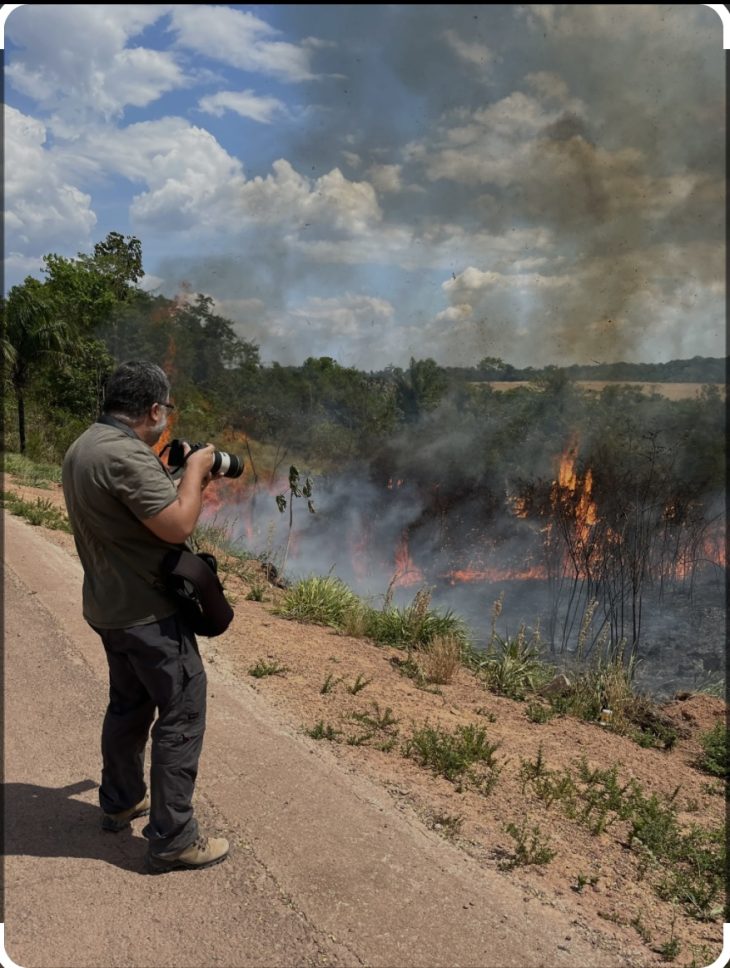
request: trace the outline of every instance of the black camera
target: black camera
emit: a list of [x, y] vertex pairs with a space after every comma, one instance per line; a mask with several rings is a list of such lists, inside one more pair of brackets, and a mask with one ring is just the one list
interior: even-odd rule
[[[211, 474], [214, 476], [236, 478], [242, 475], [244, 467], [244, 461], [237, 456], [215, 450]], [[184, 451], [184, 445], [188, 442], [178, 439], [173, 439], [164, 450], [169, 450], [167, 461], [170, 469], [174, 471], [182, 468], [188, 456], [192, 453], [205, 447], [204, 443], [188, 444], [190, 448], [187, 456]]]

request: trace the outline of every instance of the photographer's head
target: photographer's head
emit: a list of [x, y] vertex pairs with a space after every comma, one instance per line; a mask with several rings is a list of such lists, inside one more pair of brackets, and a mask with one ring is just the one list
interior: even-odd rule
[[159, 366], [145, 361], [129, 361], [120, 365], [105, 383], [103, 412], [129, 425], [141, 439], [151, 446], [157, 443], [167, 425], [168, 415], [174, 408], [169, 398], [170, 384], [167, 376]]

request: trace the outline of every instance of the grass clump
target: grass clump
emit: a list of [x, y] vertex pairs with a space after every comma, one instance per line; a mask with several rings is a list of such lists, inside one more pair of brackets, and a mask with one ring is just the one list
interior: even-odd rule
[[72, 533], [71, 525], [66, 514], [54, 505], [50, 500], [37, 498], [31, 502], [23, 499], [13, 492], [2, 491], [0, 495], [0, 503], [14, 515], [22, 517], [34, 526], [41, 526], [53, 530], [59, 530]]
[[454, 783], [467, 779], [479, 780], [473, 770], [474, 765], [487, 766], [496, 780], [498, 769], [494, 756], [499, 744], [489, 742], [485, 729], [472, 724], [459, 726], [453, 734], [441, 729], [427, 725], [417, 730], [403, 748], [404, 755], [408, 756]]
[[347, 691], [352, 695], [356, 695], [368, 685], [374, 680], [365, 678], [362, 674], [358, 674], [357, 678], [351, 686], [347, 686]]
[[358, 599], [345, 583], [338, 578], [331, 576], [322, 577], [314, 576], [298, 582], [285, 594], [277, 613], [290, 619], [338, 628], [342, 628], [345, 616], [357, 603]]
[[330, 724], [326, 724], [321, 720], [312, 728], [305, 731], [307, 735], [314, 739], [325, 739], [331, 741], [336, 741], [341, 734], [341, 731], [335, 729]]
[[515, 852], [513, 857], [500, 865], [503, 869], [509, 870], [519, 866], [548, 864], [556, 855], [556, 851], [549, 847], [549, 842], [543, 839], [539, 826], [534, 826], [528, 835], [527, 824], [525, 820], [519, 828], [513, 823], [506, 824], [505, 830], [515, 841]]
[[700, 735], [699, 740], [703, 751], [697, 763], [699, 769], [713, 776], [727, 779], [730, 774], [730, 747], [728, 741], [728, 729], [724, 722], [718, 722], [711, 730]]
[[14, 477], [21, 485], [39, 488], [46, 488], [51, 484], [61, 484], [61, 469], [58, 465], [34, 462], [24, 455], [6, 452], [3, 456], [3, 470]]
[[542, 660], [543, 651], [538, 629], [528, 641], [525, 625], [521, 625], [516, 637], [504, 639], [493, 633], [488, 650], [479, 663], [477, 674], [488, 690], [515, 700], [523, 700], [528, 693], [534, 693], [550, 679], [553, 669]]
[[463, 648], [462, 643], [455, 635], [439, 635], [434, 637], [419, 656], [417, 662], [421, 674], [427, 682], [438, 684], [448, 684], [452, 682], [457, 671], [462, 664], [462, 656]]
[[282, 675], [289, 670], [285, 667], [280, 665], [277, 660], [270, 664], [264, 660], [259, 660], [254, 666], [250, 667], [248, 671], [250, 675], [257, 678], [261, 678], [272, 675]]

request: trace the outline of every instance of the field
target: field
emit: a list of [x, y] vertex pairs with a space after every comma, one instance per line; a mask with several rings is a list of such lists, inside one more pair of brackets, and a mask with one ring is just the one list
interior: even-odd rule
[[[634, 387], [643, 390], [646, 394], [657, 393], [669, 400], [677, 400], [691, 398], [698, 396], [702, 388], [708, 384], [696, 383], [653, 383], [625, 381], [575, 381], [577, 386], [590, 392], [599, 392], [607, 386], [613, 385]], [[497, 391], [507, 391], [531, 385], [528, 381], [517, 381], [511, 382], [491, 381], [489, 385]], [[718, 387], [723, 394], [725, 393], [725, 384], [710, 384], [708, 385]]]

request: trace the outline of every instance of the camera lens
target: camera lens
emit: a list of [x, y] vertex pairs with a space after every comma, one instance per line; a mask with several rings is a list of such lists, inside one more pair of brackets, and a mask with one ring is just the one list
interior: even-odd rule
[[243, 461], [235, 455], [231, 455], [224, 452], [216, 451], [214, 457], [212, 472], [213, 476], [223, 476], [233, 478], [241, 476], [243, 472]]

